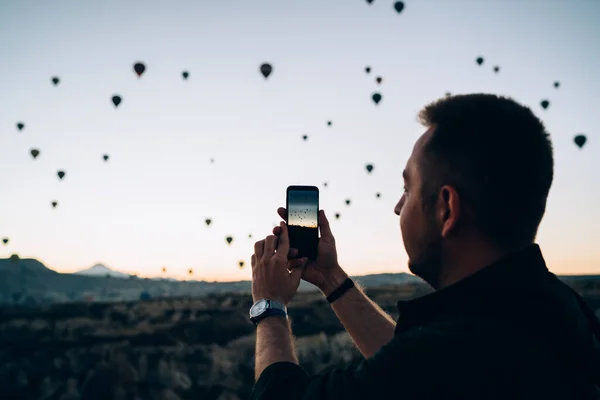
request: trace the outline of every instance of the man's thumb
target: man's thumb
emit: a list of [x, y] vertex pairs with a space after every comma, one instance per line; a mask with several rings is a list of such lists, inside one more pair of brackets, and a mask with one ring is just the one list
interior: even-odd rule
[[325, 210], [320, 210], [319, 213], [319, 226], [321, 234], [321, 237], [326, 238], [333, 238], [332, 232], [331, 231], [329, 222], [325, 214]]

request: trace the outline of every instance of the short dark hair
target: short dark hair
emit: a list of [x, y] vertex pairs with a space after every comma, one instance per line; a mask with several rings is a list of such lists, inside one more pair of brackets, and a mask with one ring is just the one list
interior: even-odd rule
[[419, 114], [420, 123], [433, 129], [431, 137], [424, 145], [424, 156], [422, 166], [424, 207], [431, 207], [443, 185], [453, 185], [470, 211], [477, 229], [489, 239], [502, 246], [522, 245], [533, 242], [546, 207], [546, 201], [553, 179], [553, 150], [550, 138], [543, 124], [530, 109], [509, 98], [488, 94], [467, 94], [442, 98], [426, 106]]

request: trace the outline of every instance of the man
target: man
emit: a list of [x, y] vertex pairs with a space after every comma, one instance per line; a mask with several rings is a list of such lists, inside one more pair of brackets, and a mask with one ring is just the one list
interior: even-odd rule
[[[354, 285], [337, 261], [335, 243], [325, 212], [319, 211], [320, 241], [316, 261], [294, 260], [295, 250], [289, 248], [287, 226], [282, 222], [272, 235], [256, 243], [253, 258], [253, 300], [267, 299], [284, 309], [254, 318], [257, 324], [256, 383], [251, 398], [255, 399], [599, 399], [597, 385], [600, 381], [600, 323], [580, 297], [548, 271], [538, 246], [534, 242], [553, 178], [553, 150], [543, 124], [529, 110], [510, 99], [486, 94], [447, 97], [425, 107], [418, 116], [427, 129], [417, 142], [403, 172], [404, 192], [395, 208], [412, 272], [427, 281], [437, 292], [409, 301], [398, 302], [400, 317], [396, 323]], [[330, 301], [332, 308], [365, 358], [361, 364], [310, 378], [298, 364], [294, 351], [291, 328], [284, 310], [297, 289], [301, 278], [316, 285]], [[283, 219], [285, 209], [277, 210]]]

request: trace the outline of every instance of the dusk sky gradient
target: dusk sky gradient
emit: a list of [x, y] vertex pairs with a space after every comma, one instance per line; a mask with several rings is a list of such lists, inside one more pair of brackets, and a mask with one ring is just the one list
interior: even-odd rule
[[[189, 267], [195, 269], [194, 279], [219, 280], [251, 279], [249, 264], [254, 242], [270, 233], [289, 185], [317, 185], [337, 243], [340, 263], [350, 275], [407, 271], [407, 259], [393, 207], [402, 193], [402, 171], [415, 141], [425, 130], [416, 120], [418, 110], [446, 93], [489, 92], [508, 95], [532, 108], [551, 132], [555, 150], [555, 179], [538, 240], [551, 271], [561, 274], [600, 274], [600, 136], [598, 120], [600, 101], [600, 1], [477, 1], [407, 0], [402, 14], [395, 13], [392, 1], [337, 0], [101, 1], [41, 1], [5, 0], [0, 3], [0, 162], [2, 174], [0, 202], [0, 237], [10, 237], [9, 246], [0, 246], [0, 258], [14, 253], [38, 259], [57, 271], [72, 272], [98, 263], [141, 276], [159, 276], [164, 265], [169, 277], [186, 278]], [[273, 73], [266, 81], [258, 71], [263, 61], [273, 64]], [[589, 139], [582, 151], [573, 144], [573, 136], [584, 132]], [[133, 72], [133, 63], [143, 61], [148, 68], [140, 80]], [[379, 90], [384, 99], [375, 107], [370, 96]], [[110, 101], [115, 93], [124, 100], [116, 110]], [[35, 147], [42, 152], [35, 162], [28, 152]], [[546, 111], [538, 105], [544, 97], [552, 102]], [[55, 74], [62, 80], [56, 88], [49, 81]], [[63, 182], [55, 175], [59, 168], [67, 172]], [[20, 120], [27, 126], [20, 133], [14, 125]], [[478, 55], [486, 57], [482, 67], [474, 62]], [[366, 174], [366, 163], [374, 164], [373, 174]], [[184, 69], [191, 73], [187, 82], [180, 75]], [[225, 240], [227, 234], [236, 238], [230, 247]], [[247, 267], [239, 270], [237, 260], [246, 260]], [[101, 159], [104, 152], [112, 156], [107, 164]], [[55, 198], [60, 204], [54, 211], [50, 204]], [[363, 71], [366, 65], [373, 67], [370, 76]], [[507, 187], [505, 196], [519, 196]]]

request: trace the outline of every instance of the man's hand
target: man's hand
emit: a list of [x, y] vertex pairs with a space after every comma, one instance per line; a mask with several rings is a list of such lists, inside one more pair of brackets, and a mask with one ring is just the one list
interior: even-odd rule
[[[338, 264], [337, 253], [334, 236], [332, 234], [329, 223], [323, 210], [319, 210], [319, 223], [320, 235], [318, 247], [318, 254], [316, 260], [309, 260], [303, 269], [302, 278], [316, 286], [327, 296], [337, 288], [348, 276]], [[280, 208], [276, 211], [282, 219], [286, 220], [287, 210], [284, 208]], [[281, 227], [275, 227], [272, 232], [276, 236], [281, 237], [283, 232]], [[298, 265], [296, 259], [290, 259], [288, 268], [294, 268]], [[294, 257], [297, 253], [297, 249], [293, 248], [289, 250], [289, 256]], [[286, 237], [287, 235], [287, 226], [286, 228]]]
[[302, 264], [307, 261], [304, 259], [300, 259], [288, 261], [288, 255], [290, 250], [289, 243], [288, 230], [286, 224], [282, 222], [279, 227], [279, 233], [277, 236], [273, 235], [268, 236], [263, 240], [256, 242], [254, 252], [251, 259], [252, 271], [252, 295], [254, 301], [264, 298], [282, 303], [287, 306], [287, 305], [297, 291], [303, 271]]

